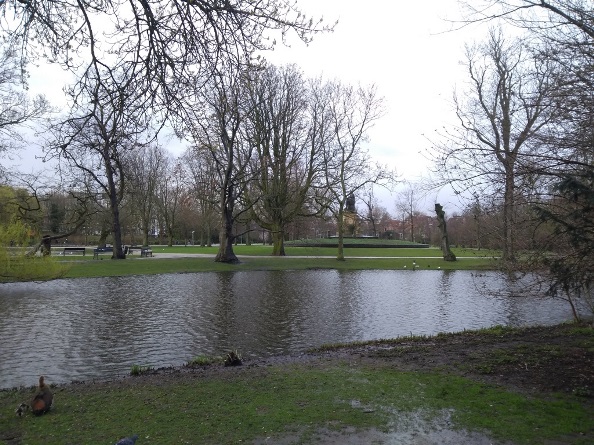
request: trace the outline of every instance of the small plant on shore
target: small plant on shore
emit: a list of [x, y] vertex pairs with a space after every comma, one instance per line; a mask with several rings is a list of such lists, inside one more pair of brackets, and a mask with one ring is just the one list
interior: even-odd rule
[[224, 361], [224, 365], [227, 366], [237, 366], [242, 365], [242, 358], [236, 350], [228, 353]]
[[133, 364], [131, 368], [130, 375], [134, 376], [138, 376], [149, 372], [154, 370], [154, 367], [147, 365], [141, 365]]

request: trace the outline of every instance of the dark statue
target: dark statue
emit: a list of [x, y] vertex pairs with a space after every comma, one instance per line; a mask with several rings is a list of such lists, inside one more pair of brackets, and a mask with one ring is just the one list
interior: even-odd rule
[[347, 212], [356, 213], [355, 201], [355, 197], [352, 193], [350, 194], [349, 194], [346, 200], [346, 210]]

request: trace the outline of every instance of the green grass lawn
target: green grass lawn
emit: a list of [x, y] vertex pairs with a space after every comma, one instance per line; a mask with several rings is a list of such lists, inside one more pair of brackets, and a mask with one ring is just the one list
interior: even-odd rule
[[[154, 258], [140, 258], [137, 254], [129, 255], [126, 260], [111, 260], [110, 254], [101, 255], [99, 260], [93, 259], [92, 255], [78, 256], [55, 257], [67, 267], [65, 278], [85, 277], [118, 276], [146, 274], [264, 270], [297, 270], [320, 269], [355, 270], [436, 270], [486, 270], [496, 268], [496, 263], [491, 252], [464, 250], [458, 250], [459, 260], [455, 262], [447, 262], [443, 260], [439, 249], [388, 249], [360, 248], [346, 249], [346, 261], [336, 261], [336, 248], [287, 248], [287, 257], [274, 257], [270, 255], [271, 247], [259, 245], [245, 246], [239, 245], [234, 249], [242, 263], [235, 265], [214, 262], [217, 247], [176, 246], [172, 247], [160, 246], [153, 246]], [[206, 254], [206, 257], [170, 258], [159, 258], [160, 253]]]
[[[442, 258], [442, 254], [440, 249], [434, 247], [426, 248], [382, 248], [345, 248], [345, 255], [348, 257], [431, 257]], [[337, 247], [296, 247], [286, 244], [285, 249], [287, 256], [327, 256], [336, 257], [337, 253]], [[153, 246], [154, 252], [175, 253], [208, 254], [215, 256], [219, 248], [216, 246], [210, 247], [190, 246]], [[249, 245], [240, 245], [234, 246], [234, 252], [238, 255], [263, 256], [270, 256], [272, 251], [272, 246], [259, 244]], [[455, 248], [451, 250], [459, 257], [492, 258], [500, 256], [500, 251], [480, 249]]]
[[[54, 388], [55, 405], [49, 413], [40, 417], [29, 415], [18, 419], [13, 410], [23, 401], [31, 397], [32, 389], [0, 391], [0, 444], [21, 443], [31, 445], [112, 444], [125, 435], [140, 434], [139, 444], [227, 444], [250, 443], [259, 438], [262, 443], [279, 443], [282, 438], [292, 437], [295, 444], [317, 443], [314, 439], [323, 429], [338, 432], [347, 428], [350, 434], [371, 429], [379, 431], [397, 430], [412, 431], [411, 422], [430, 425], [433, 418], [449, 418], [446, 429], [485, 432], [492, 438], [517, 444], [558, 443], [581, 443], [554, 441], [568, 435], [594, 428], [594, 421], [587, 407], [566, 396], [527, 396], [458, 376], [431, 372], [406, 372], [386, 366], [368, 366], [363, 363], [335, 362], [310, 366], [303, 364], [276, 365], [261, 368], [227, 369], [220, 376], [216, 373], [142, 378], [130, 378], [128, 383], [75, 384]], [[11, 437], [21, 441], [10, 442]]]

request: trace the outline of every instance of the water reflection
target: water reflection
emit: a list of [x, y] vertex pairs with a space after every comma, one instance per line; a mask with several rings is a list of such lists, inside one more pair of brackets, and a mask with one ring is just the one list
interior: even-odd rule
[[[571, 318], [570, 310], [559, 301], [504, 296], [516, 285], [495, 272], [476, 276], [466, 271], [319, 271], [233, 272], [63, 280], [46, 283], [18, 283], [0, 285], [0, 388], [34, 384], [38, 375], [45, 374], [53, 383], [127, 374], [133, 364], [160, 366], [179, 365], [199, 354], [220, 354], [238, 348], [245, 356], [254, 357], [301, 351], [319, 344], [394, 337], [411, 334], [431, 334], [503, 324], [516, 325], [557, 323]], [[491, 297], [479, 289], [498, 291]]]

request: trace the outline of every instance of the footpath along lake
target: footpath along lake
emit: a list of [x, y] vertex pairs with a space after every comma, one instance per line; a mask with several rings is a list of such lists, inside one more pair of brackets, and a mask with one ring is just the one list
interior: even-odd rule
[[271, 271], [183, 274], [59, 280], [43, 283], [13, 283], [0, 285], [0, 388], [34, 385], [42, 373], [51, 384], [128, 375], [133, 364], [160, 367], [181, 365], [198, 355], [220, 355], [236, 349], [246, 358], [261, 358], [279, 354], [296, 353], [327, 343], [359, 341], [422, 334], [433, 334], [500, 325], [518, 326], [555, 324], [572, 319], [568, 304], [558, 300], [512, 296], [514, 283], [498, 272], [474, 273], [465, 271], [356, 271], [315, 270], [311, 271]]

